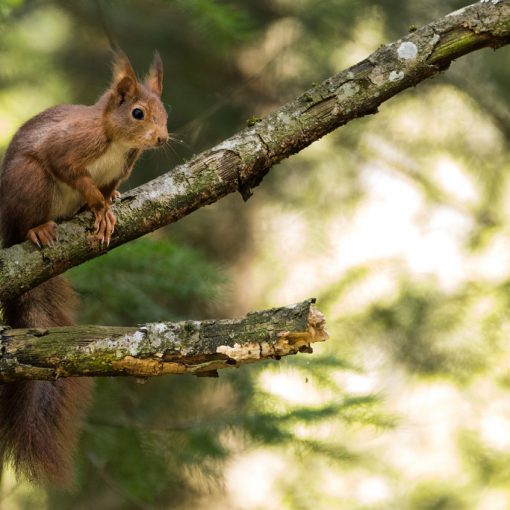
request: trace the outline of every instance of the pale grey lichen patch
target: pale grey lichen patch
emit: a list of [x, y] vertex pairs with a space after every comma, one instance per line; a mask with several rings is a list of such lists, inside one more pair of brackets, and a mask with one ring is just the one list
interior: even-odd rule
[[118, 359], [129, 354], [133, 356], [139, 354], [145, 335], [140, 331], [136, 331], [135, 333], [122, 336], [123, 337], [102, 339], [96, 340], [80, 348], [84, 352], [90, 355], [97, 353], [108, 352], [115, 352], [115, 357]]
[[156, 352], [168, 350], [176, 350], [180, 345], [180, 339], [171, 323], [153, 323], [145, 326], [131, 333], [117, 337], [95, 340], [80, 348], [84, 352], [90, 355], [105, 353], [115, 353], [115, 358], [120, 359], [128, 355], [133, 357], [146, 355], [150, 355]]
[[145, 324], [135, 332], [115, 338], [102, 339], [91, 342], [85, 346], [81, 347], [82, 351], [90, 355], [115, 352], [115, 357], [119, 359], [129, 356], [137, 357], [152, 356], [161, 358], [165, 353], [170, 352], [186, 355], [193, 353], [200, 338], [200, 321], [186, 321], [178, 323], [170, 323], [162, 322]]
[[[159, 334], [163, 333], [166, 331], [167, 327], [164, 323], [155, 323], [153, 326], [154, 331]], [[146, 330], [148, 329], [146, 328], [145, 328]]]
[[279, 112], [277, 115], [278, 120], [285, 125], [286, 124], [290, 123], [292, 120], [291, 116], [289, 115], [285, 112]]
[[349, 81], [340, 86], [338, 96], [351, 97], [357, 93], [360, 89], [359, 85], [355, 82], [351, 81]]
[[438, 43], [440, 39], [440, 35], [436, 33], [437, 34], [434, 34], [430, 41], [431, 45], [434, 46]]
[[140, 342], [144, 339], [145, 335], [142, 331], [139, 330], [134, 333], [133, 333], [132, 337], [136, 342]]
[[493, 5], [497, 5], [502, 0], [480, 0], [481, 3], [492, 3]]
[[418, 47], [412, 42], [408, 41], [401, 43], [397, 50], [398, 57], [405, 60], [408, 60], [416, 58], [418, 51]]
[[244, 142], [246, 147], [246, 153], [250, 155], [250, 156], [264, 150], [264, 147], [262, 143], [261, 138], [257, 135], [253, 135], [255, 136], [246, 137]]
[[158, 350], [163, 346], [165, 351], [168, 348], [173, 350], [177, 349], [180, 344], [180, 338], [176, 333], [175, 326], [168, 323], [161, 322], [159, 323], [154, 323], [146, 324], [145, 327], [147, 331], [146, 336], [148, 349], [153, 352]]
[[128, 352], [132, 355], [136, 355], [138, 352], [143, 341], [145, 337], [144, 333], [140, 331], [136, 331], [133, 335], [126, 335], [123, 340], [125, 341], [128, 349]]
[[233, 137], [231, 138], [226, 140], [217, 145], [212, 149], [215, 151], [226, 150], [235, 151], [239, 150], [239, 146], [241, 145], [240, 141], [238, 137]]
[[135, 202], [143, 203], [152, 200], [156, 201], [164, 196], [186, 195], [189, 191], [189, 186], [188, 179], [190, 176], [188, 166], [182, 166], [178, 168], [177, 173], [172, 175], [166, 174], [163, 176], [154, 180], [150, 185], [146, 185], [145, 190], [135, 198]]
[[[192, 169], [192, 165], [186, 164], [185, 164], [176, 168], [177, 172], [170, 174], [174, 177], [174, 181], [176, 180], [184, 182], [187, 182], [194, 177], [194, 174]], [[165, 176], [165, 174], [163, 174], [163, 179]]]
[[389, 75], [389, 80], [393, 82], [396, 81], [398, 81], [404, 78], [405, 73], [402, 71], [391, 71]]

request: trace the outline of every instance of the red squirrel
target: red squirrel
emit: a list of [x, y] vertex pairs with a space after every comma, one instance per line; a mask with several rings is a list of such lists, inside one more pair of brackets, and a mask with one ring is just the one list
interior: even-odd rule
[[[116, 222], [110, 203], [118, 195], [117, 188], [129, 175], [142, 150], [159, 147], [168, 141], [167, 114], [161, 101], [163, 68], [160, 56], [156, 53], [150, 70], [143, 82], [138, 81], [128, 58], [122, 53], [117, 53], [114, 59], [112, 84], [93, 106], [63, 105], [53, 107], [28, 120], [15, 134], [4, 156], [0, 177], [0, 235], [5, 248], [28, 239], [40, 248], [52, 247], [57, 240], [57, 221], [68, 218], [86, 206], [95, 214], [94, 228], [101, 243], [109, 244]], [[0, 461], [12, 461], [17, 473], [37, 482], [65, 485], [71, 483], [73, 476], [71, 459], [77, 439], [80, 422], [89, 399], [90, 379], [69, 378], [53, 381], [24, 381], [5, 384], [0, 387]], [[61, 326], [72, 325], [77, 301], [69, 284], [61, 277], [55, 277], [13, 300], [2, 303], [4, 322], [15, 328]]]

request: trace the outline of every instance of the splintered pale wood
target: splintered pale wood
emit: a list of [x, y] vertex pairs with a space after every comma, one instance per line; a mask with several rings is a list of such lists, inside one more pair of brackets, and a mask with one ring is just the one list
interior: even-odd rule
[[[264, 119], [252, 119], [250, 127], [169, 172], [126, 194], [113, 209], [118, 218], [118, 225], [110, 249], [176, 221], [195, 210], [218, 200], [229, 193], [239, 191], [246, 200], [273, 165], [309, 145], [326, 134], [356, 118], [376, 113], [379, 105], [404, 90], [445, 70], [454, 59], [483, 47], [497, 48], [510, 42], [510, 0], [491, 0], [473, 4], [448, 15], [407, 35], [398, 41], [384, 45], [364, 60], [308, 90]], [[0, 300], [9, 299], [72, 267], [106, 252], [90, 231], [92, 215], [85, 213], [59, 227], [60, 240], [55, 248], [39, 250], [26, 243], [0, 251]]]
[[218, 369], [232, 367], [301, 352], [312, 353], [311, 343], [327, 340], [324, 316], [313, 306], [314, 300], [310, 299], [294, 305], [251, 313], [240, 319], [233, 319], [153, 323], [138, 327], [81, 326], [40, 329], [10, 329], [0, 327], [2, 354], [0, 361], [0, 382], [33, 379], [53, 380], [59, 377], [84, 376], [128, 376], [148, 377], [169, 374], [191, 374], [216, 377]]

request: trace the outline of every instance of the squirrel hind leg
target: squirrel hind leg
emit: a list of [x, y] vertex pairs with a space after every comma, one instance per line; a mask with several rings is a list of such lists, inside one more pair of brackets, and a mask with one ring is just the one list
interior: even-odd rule
[[4, 248], [23, 242], [26, 238], [27, 232], [35, 226], [44, 224], [50, 220], [51, 201], [55, 190], [54, 180], [38, 161], [23, 154], [7, 161], [0, 175], [0, 235]]
[[45, 223], [36, 227], [30, 229], [27, 233], [27, 239], [30, 240], [40, 248], [43, 246], [53, 247], [55, 242], [59, 240], [58, 239], [57, 224], [53, 221], [49, 221]]

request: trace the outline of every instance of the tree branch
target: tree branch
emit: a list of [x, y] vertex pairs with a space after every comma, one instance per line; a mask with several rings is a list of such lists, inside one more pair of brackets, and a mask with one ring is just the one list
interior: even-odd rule
[[2, 354], [0, 361], [0, 383], [31, 379], [53, 380], [60, 377], [83, 376], [121, 376], [126, 375], [144, 377], [172, 374], [188, 374], [216, 376], [216, 370], [302, 352], [312, 353], [311, 343], [327, 340], [324, 316], [313, 306], [314, 298], [294, 305], [251, 313], [241, 319], [169, 322], [153, 323], [138, 327], [85, 326], [23, 329], [12, 329], [0, 327], [0, 339]]
[[[312, 88], [264, 119], [171, 171], [127, 193], [113, 209], [118, 219], [118, 229], [109, 247], [113, 248], [177, 220], [197, 209], [214, 202], [232, 192], [239, 191], [246, 200], [273, 165], [304, 148], [327, 133], [357, 117], [375, 113], [379, 105], [396, 94], [446, 69], [453, 60], [465, 54], [484, 47], [497, 48], [510, 42], [510, 0], [492, 0], [480, 2], [464, 8], [422, 28], [396, 42], [383, 46], [363, 61]], [[55, 248], [38, 250], [27, 242], [0, 251], [0, 300], [9, 299], [66, 270], [87, 260], [103, 254], [106, 250], [90, 231], [92, 221], [90, 213], [84, 213], [59, 227], [61, 240]]]

